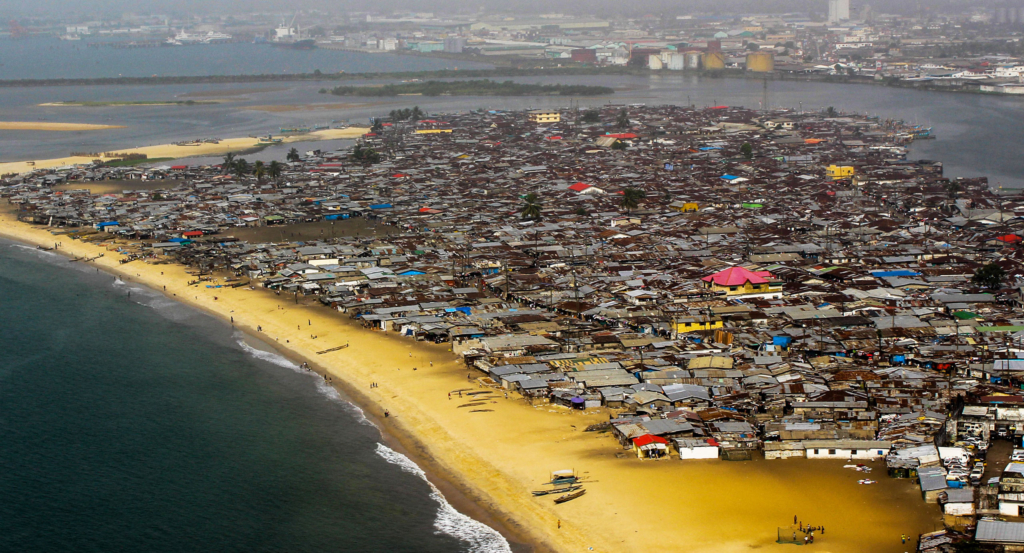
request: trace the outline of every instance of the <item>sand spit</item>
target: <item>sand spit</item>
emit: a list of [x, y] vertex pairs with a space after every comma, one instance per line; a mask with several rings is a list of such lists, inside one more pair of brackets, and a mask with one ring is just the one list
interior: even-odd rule
[[[151, 159], [169, 158], [176, 159], [197, 156], [218, 155], [250, 149], [264, 145], [258, 138], [247, 137], [226, 139], [213, 143], [199, 143], [192, 145], [167, 144], [120, 149], [109, 152], [117, 154], [140, 153]], [[81, 156], [67, 156], [69, 157], [0, 163], [0, 174], [18, 174], [38, 169], [90, 163], [95, 159], [106, 159]], [[356, 138], [368, 132], [367, 128], [352, 127], [344, 129], [325, 129], [312, 132], [281, 137], [284, 143]]]
[[116, 125], [91, 124], [71, 123], [41, 122], [11, 121], [0, 121], [0, 130], [21, 130], [44, 131], [64, 131], [62, 132], [101, 130], [125, 128], [124, 126]]

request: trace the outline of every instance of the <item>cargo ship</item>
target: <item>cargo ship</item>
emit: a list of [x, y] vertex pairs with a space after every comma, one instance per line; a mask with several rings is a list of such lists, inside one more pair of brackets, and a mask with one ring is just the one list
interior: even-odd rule
[[272, 41], [270, 44], [275, 47], [298, 50], [312, 50], [318, 48], [314, 39], [300, 39], [295, 41], [282, 40]]

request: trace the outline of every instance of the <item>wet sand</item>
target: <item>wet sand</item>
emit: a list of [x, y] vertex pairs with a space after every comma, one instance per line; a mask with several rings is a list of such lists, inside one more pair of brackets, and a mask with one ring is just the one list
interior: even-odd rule
[[[19, 223], [8, 212], [0, 216], [0, 234], [16, 240], [47, 246], [62, 240], [64, 255], [89, 256], [107, 253], [95, 263], [159, 290], [166, 285], [166, 294], [227, 319], [290, 355], [304, 357], [329, 374], [334, 383], [343, 383], [368, 412], [379, 417], [385, 408], [391, 412], [384, 425], [434, 476], [441, 474], [512, 534], [523, 537], [546, 551], [743, 551], [778, 548], [775, 542], [779, 528], [790, 530], [794, 514], [804, 523], [826, 526], [826, 534], [815, 539], [817, 550], [835, 552], [904, 552], [913, 546], [900, 544], [900, 533], [912, 536], [941, 527], [938, 506], [924, 504], [913, 481], [888, 479], [880, 462], [869, 476], [879, 482], [873, 486], [856, 484], [865, 474], [842, 468], [843, 461], [792, 460], [737, 462], [711, 461], [641, 461], [621, 450], [610, 434], [581, 432], [586, 426], [609, 418], [603, 408], [584, 414], [548, 405], [531, 406], [513, 394], [507, 400], [499, 390], [479, 406], [459, 407], [471, 402], [464, 392], [485, 390], [466, 376], [472, 374], [442, 346], [427, 345], [381, 333], [364, 330], [346, 316], [318, 306], [296, 305], [292, 296], [245, 289], [189, 287], [184, 267], [134, 262], [119, 266], [118, 255], [100, 246], [51, 235], [46, 229]], [[564, 505], [530, 495], [553, 470], [573, 468], [588, 477], [587, 495]], [[316, 352], [348, 343], [351, 347], [319, 356]], [[449, 399], [448, 393], [462, 389], [465, 397]]]
[[114, 125], [70, 123], [37, 122], [0, 121], [0, 130], [21, 130], [44, 131], [58, 131], [62, 132], [81, 131], [100, 130], [126, 128], [124, 126]]
[[[167, 144], [114, 150], [109, 153], [120, 154], [137, 153], [146, 154], [149, 159], [177, 159], [195, 156], [207, 156], [247, 150], [267, 145], [255, 137], [225, 139], [215, 143], [204, 143], [186, 146], [173, 144]], [[96, 158], [84, 156], [70, 156], [68, 157], [27, 161], [0, 163], [0, 174], [19, 174], [39, 169], [91, 163]], [[356, 138], [368, 132], [367, 128], [352, 127], [344, 129], [326, 129], [312, 132], [281, 137], [283, 143], [307, 141], [346, 139]]]

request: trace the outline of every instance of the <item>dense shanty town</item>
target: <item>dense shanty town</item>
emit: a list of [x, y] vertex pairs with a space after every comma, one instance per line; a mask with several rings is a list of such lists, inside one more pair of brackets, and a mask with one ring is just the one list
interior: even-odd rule
[[[248, 286], [319, 302], [373, 331], [450, 345], [482, 385], [503, 389], [517, 399], [557, 409], [607, 412], [609, 420], [588, 430], [607, 433], [609, 446], [647, 462], [807, 458], [847, 460], [859, 469], [869, 460], [884, 459], [889, 477], [915, 479], [923, 501], [941, 503], [947, 529], [921, 536], [920, 551], [941, 551], [965, 535], [990, 544], [1017, 545], [1023, 524], [982, 518], [1024, 514], [1024, 451], [1014, 450], [1024, 436], [1021, 292], [1024, 200], [991, 187], [986, 179], [945, 179], [940, 161], [908, 161], [907, 145], [924, 131], [901, 122], [840, 113], [634, 105], [588, 111], [468, 112], [379, 125], [351, 149], [294, 156], [278, 177], [233, 174], [218, 165], [110, 168], [97, 165], [40, 170], [0, 181], [0, 195], [18, 208], [20, 220], [50, 227], [58, 236], [104, 244], [125, 263], [184, 262], [198, 271], [201, 286]], [[138, 190], [94, 195], [84, 188], [91, 180], [139, 181]], [[379, 163], [359, 162], [355, 154], [372, 148], [382, 156]]]
[[566, 13], [523, 14], [402, 12], [239, 14], [178, 19], [168, 15], [119, 14], [119, 18], [85, 20], [75, 24], [42, 18], [12, 20], [7, 29], [0, 28], [0, 37], [59, 36], [65, 40], [85, 40], [90, 47], [135, 47], [251, 41], [289, 48], [343, 50], [371, 53], [413, 54], [527, 67], [627, 67], [655, 72], [717, 72], [811, 79], [816, 78], [927, 87], [947, 87], [986, 93], [1024, 94], [1024, 41], [1024, 3], [1014, 0], [986, 3], [951, 4], [939, 10], [906, 4], [904, 13], [887, 13], [867, 3], [852, 3], [848, 0], [820, 0], [803, 13], [735, 14], [688, 12], [647, 14], [635, 17], [605, 17]]

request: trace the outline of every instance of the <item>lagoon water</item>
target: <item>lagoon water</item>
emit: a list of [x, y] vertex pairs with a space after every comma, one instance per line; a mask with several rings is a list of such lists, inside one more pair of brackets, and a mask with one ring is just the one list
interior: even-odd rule
[[307, 552], [344, 551], [391, 552], [508, 551], [508, 545], [497, 532], [455, 511], [407, 458], [383, 445], [378, 430], [322, 380], [280, 356], [250, 344], [228, 326], [150, 290], [126, 284], [59, 256], [0, 240], [0, 450], [0, 551], [108, 552], [112, 551]]

